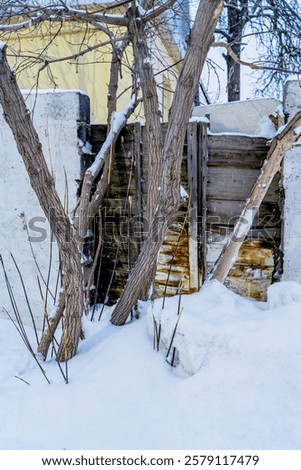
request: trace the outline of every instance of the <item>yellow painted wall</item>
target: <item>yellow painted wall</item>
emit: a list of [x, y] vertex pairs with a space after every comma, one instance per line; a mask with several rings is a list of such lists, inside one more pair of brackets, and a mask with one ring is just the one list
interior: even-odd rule
[[[62, 26], [52, 23], [44, 23], [31, 31], [26, 30], [0, 38], [8, 44], [8, 57], [11, 65], [16, 71], [18, 83], [21, 88], [29, 89], [37, 85], [41, 89], [57, 88], [62, 89], [79, 89], [84, 91], [89, 95], [91, 103], [91, 122], [106, 122], [106, 109], [111, 53], [111, 47], [107, 45], [88, 53], [81, 57], [52, 63], [43, 68], [44, 59], [50, 60], [71, 56], [82, 50], [107, 41], [107, 36], [100, 31], [85, 25], [67, 23]], [[156, 79], [160, 87], [159, 92], [159, 98], [162, 108], [163, 120], [167, 120], [168, 112], [172, 99], [172, 93], [166, 90], [172, 90], [175, 86], [177, 69], [173, 68], [157, 75]], [[167, 50], [162, 40], [158, 37], [153, 45], [155, 72], [171, 66], [175, 60]], [[132, 60], [132, 55], [129, 47], [124, 59], [125, 64], [122, 68], [122, 79], [118, 90], [120, 94], [131, 85], [131, 75], [127, 63], [130, 67]], [[128, 101], [130, 94], [130, 89], [121, 96], [118, 107], [120, 111]], [[142, 106], [132, 119], [142, 118]]]

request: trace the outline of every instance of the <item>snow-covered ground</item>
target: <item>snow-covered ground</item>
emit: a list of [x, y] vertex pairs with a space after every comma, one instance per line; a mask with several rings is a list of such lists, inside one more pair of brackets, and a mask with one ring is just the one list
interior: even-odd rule
[[[87, 339], [81, 343], [79, 353], [69, 364], [69, 385], [65, 384], [56, 363], [51, 359], [43, 365], [51, 384], [47, 383], [21, 341], [10, 320], [0, 320], [0, 449], [262, 449], [301, 449], [301, 286], [295, 283], [279, 283], [270, 287], [268, 303], [263, 303], [240, 298], [215, 281], [205, 286], [199, 293], [181, 298], [182, 311], [173, 345], [179, 350], [180, 364], [175, 368], [170, 367], [165, 360], [166, 350], [163, 343], [169, 344], [177, 318], [178, 297], [168, 299], [162, 312], [162, 300], [156, 300], [154, 304], [141, 303], [141, 318], [120, 328], [110, 325], [110, 308], [106, 311], [100, 322], [83, 321]], [[162, 325], [162, 344], [159, 352], [153, 350], [153, 315]], [[34, 334], [28, 327], [28, 332], [34, 345]], [[27, 381], [28, 385], [14, 376]]]

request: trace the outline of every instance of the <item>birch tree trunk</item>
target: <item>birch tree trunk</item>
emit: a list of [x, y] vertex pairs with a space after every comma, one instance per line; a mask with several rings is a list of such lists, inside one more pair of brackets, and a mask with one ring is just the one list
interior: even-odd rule
[[66, 361], [73, 357], [76, 353], [81, 332], [81, 319], [83, 311], [82, 282], [82, 277], [79, 254], [69, 219], [64, 210], [54, 185], [53, 179], [46, 164], [39, 138], [34, 128], [30, 115], [16, 81], [15, 77], [6, 60], [6, 46], [2, 45], [0, 52], [0, 102], [2, 106], [5, 120], [11, 129], [15, 139], [17, 147], [25, 165], [31, 185], [37, 196], [40, 204], [50, 224], [50, 227], [56, 238], [60, 254], [63, 277], [63, 282], [65, 302], [65, 321], [61, 340], [57, 355], [58, 361]]
[[235, 225], [232, 237], [224, 248], [217, 261], [210, 276], [210, 279], [215, 279], [222, 283], [224, 282], [238, 255], [241, 246], [253, 223], [254, 219], [276, 173], [280, 170], [280, 166], [284, 156], [298, 138], [300, 134], [295, 131], [296, 127], [301, 126], [301, 112], [299, 112], [272, 141], [270, 149], [259, 176], [256, 181], [247, 200], [237, 224]]
[[207, 54], [213, 41], [213, 35], [218, 17], [223, 7], [223, 0], [200, 1], [191, 35], [189, 47], [184, 60], [178, 81], [170, 114], [169, 123], [162, 153], [159, 157], [162, 158], [162, 176], [157, 183], [159, 190], [158, 206], [155, 210], [154, 216], [147, 239], [143, 246], [136, 263], [131, 272], [125, 288], [113, 313], [111, 321], [116, 325], [121, 325], [125, 323], [131, 310], [140, 296], [142, 291], [146, 288], [157, 264], [157, 259], [160, 247], [165, 237], [166, 231], [178, 208], [180, 193], [180, 179], [183, 148], [187, 124], [190, 117], [195, 93]]

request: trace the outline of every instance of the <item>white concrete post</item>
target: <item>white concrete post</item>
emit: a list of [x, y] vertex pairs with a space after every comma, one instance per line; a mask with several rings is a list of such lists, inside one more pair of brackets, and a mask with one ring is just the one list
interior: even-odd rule
[[[301, 144], [300, 139], [295, 145], [285, 156], [283, 163], [283, 185], [285, 197], [284, 200], [282, 232], [283, 266], [283, 271], [282, 280], [296, 281], [301, 283]], [[283, 103], [284, 111], [287, 120], [295, 115], [297, 111], [301, 111], [301, 88], [298, 81], [288, 81], [285, 86]]]
[[[29, 182], [25, 167], [16, 147], [13, 136], [0, 111], [0, 252], [5, 262], [18, 304], [21, 313], [25, 323], [29, 323], [30, 319], [18, 277], [9, 255], [11, 251], [18, 263], [23, 276], [34, 315], [37, 319], [40, 327], [43, 317], [43, 306], [36, 279], [38, 271], [34, 263], [22, 214], [24, 213], [32, 243], [32, 247], [38, 264], [45, 280], [48, 276], [50, 245], [52, 245], [53, 255], [50, 283], [52, 292], [55, 291], [56, 278], [59, 262], [55, 243], [51, 244], [49, 226]], [[66, 191], [65, 173], [68, 181], [68, 205], [69, 215], [76, 201], [77, 183], [74, 181], [80, 177], [81, 164], [78, 143], [78, 128], [79, 122], [89, 122], [89, 100], [88, 96], [78, 91], [42, 91], [26, 97], [27, 107], [34, 112], [33, 116], [35, 126], [40, 138], [50, 171], [54, 177], [57, 190], [64, 203]], [[0, 315], [4, 317], [3, 307], [11, 312], [12, 310], [5, 286], [2, 269], [0, 267]], [[48, 294], [48, 304], [50, 308], [53, 302]], [[44, 293], [46, 288], [41, 281]]]

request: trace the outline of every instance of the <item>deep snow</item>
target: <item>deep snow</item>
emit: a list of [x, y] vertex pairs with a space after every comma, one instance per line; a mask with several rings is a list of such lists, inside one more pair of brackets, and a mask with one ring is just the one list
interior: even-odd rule
[[[165, 360], [164, 343], [168, 346], [177, 316], [178, 297], [168, 299], [162, 312], [162, 298], [153, 303], [140, 303], [141, 318], [121, 327], [113, 327], [109, 321], [111, 309], [107, 309], [100, 322], [91, 322], [84, 318], [84, 327], [87, 339], [80, 344], [79, 353], [69, 364], [69, 385], [65, 384], [54, 360], [48, 360], [43, 366], [52, 384], [48, 385], [21, 341], [10, 320], [0, 320], [0, 449], [235, 449], [301, 449], [301, 286], [295, 283], [278, 283], [269, 288], [269, 299], [267, 304], [241, 298], [215, 281], [203, 286], [202, 292], [181, 298], [183, 310], [174, 344], [180, 351], [181, 364], [172, 369]], [[159, 352], [153, 351], [153, 314], [162, 324], [162, 344]], [[16, 378], [15, 375], [27, 381], [29, 385]], [[29, 335], [34, 339], [33, 332], [28, 328]], [[188, 374], [197, 369], [194, 375]]]

